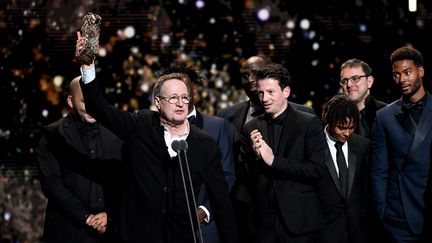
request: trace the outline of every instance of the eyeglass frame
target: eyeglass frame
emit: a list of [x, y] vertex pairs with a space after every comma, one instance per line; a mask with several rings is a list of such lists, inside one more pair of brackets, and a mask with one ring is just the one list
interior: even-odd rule
[[348, 78], [341, 79], [339, 82], [340, 86], [346, 86], [351, 79], [351, 81], [353, 84], [356, 84], [364, 77], [368, 78], [370, 75], [365, 74], [363, 75], [354, 75]]
[[[191, 97], [186, 95], [182, 96], [176, 95], [171, 95], [170, 97], [166, 97], [158, 95], [160, 96], [156, 96], [160, 98], [161, 98], [170, 104], [175, 104], [180, 100], [185, 104], [189, 104], [191, 100]], [[186, 103], [185, 101], [186, 99]], [[174, 100], [176, 101], [173, 101]]]

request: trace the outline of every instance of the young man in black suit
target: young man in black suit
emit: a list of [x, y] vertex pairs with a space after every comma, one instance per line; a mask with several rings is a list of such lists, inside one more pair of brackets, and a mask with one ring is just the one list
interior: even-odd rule
[[324, 227], [320, 232], [319, 243], [364, 243], [369, 242], [368, 238], [369, 234], [368, 201], [368, 175], [367, 171], [369, 151], [369, 140], [361, 136], [353, 133], [359, 121], [359, 112], [355, 104], [344, 97], [335, 96], [323, 106], [322, 117], [327, 144], [326, 154], [324, 162], [327, 170], [330, 176], [323, 176], [322, 181], [318, 184], [324, 219]]
[[265, 113], [253, 119], [245, 125], [242, 133], [240, 161], [245, 167], [250, 179], [252, 214], [252, 226], [253, 242], [261, 243], [268, 242], [315, 242], [321, 223], [321, 217], [320, 204], [315, 184], [320, 180], [324, 167], [321, 161], [325, 154], [325, 143], [322, 125], [318, 117], [307, 113], [298, 111], [288, 104], [288, 98], [290, 94], [289, 71], [280, 64], [268, 64], [262, 69], [256, 72], [258, 95]]
[[[240, 134], [243, 129], [244, 124], [252, 119], [261, 115], [265, 112], [260, 102], [257, 91], [257, 80], [255, 76], [255, 72], [265, 67], [271, 61], [267, 58], [262, 56], [251, 56], [242, 64], [240, 72], [241, 72], [242, 82], [243, 88], [249, 99], [245, 101], [226, 108], [222, 109], [217, 112], [217, 116], [218, 116], [233, 124], [235, 129], [234, 134], [234, 157], [236, 169], [236, 181], [231, 196], [235, 210], [241, 236], [241, 242], [248, 243], [252, 240], [250, 232], [248, 233], [250, 196], [249, 190], [244, 185], [243, 181], [248, 179], [243, 177], [243, 173], [238, 161], [240, 150]], [[288, 102], [290, 106], [298, 110], [309, 113], [315, 114], [313, 108], [291, 102]]]

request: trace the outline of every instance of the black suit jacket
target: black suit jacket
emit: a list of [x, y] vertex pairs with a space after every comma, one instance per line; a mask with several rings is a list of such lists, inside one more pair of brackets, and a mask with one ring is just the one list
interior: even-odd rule
[[[138, 113], [128, 113], [110, 106], [104, 98], [97, 82], [94, 81], [88, 84], [81, 84], [88, 112], [125, 141], [123, 152], [124, 160], [130, 165], [129, 176], [120, 218], [120, 232], [122, 239], [128, 242], [177, 242], [188, 243], [193, 242], [194, 233], [191, 229], [186, 199], [182, 182], [178, 157], [170, 159], [164, 139], [164, 131], [160, 120], [159, 113], [147, 110], [143, 110]], [[222, 242], [238, 242], [235, 220], [228, 195], [228, 187], [222, 170], [220, 151], [214, 139], [198, 128], [191, 126], [187, 140], [188, 146], [187, 155], [195, 196], [204, 182], [212, 207], [214, 217]], [[192, 202], [190, 208], [191, 212], [195, 212]], [[197, 225], [196, 218], [193, 217], [195, 229]], [[194, 201], [189, 196], [189, 202]]]
[[357, 126], [355, 132], [356, 133], [363, 136], [367, 138], [370, 138], [370, 132], [372, 128], [376, 116], [376, 112], [380, 109], [386, 106], [387, 104], [377, 100], [373, 97], [370, 94], [367, 98], [365, 107], [363, 111], [360, 113], [364, 114], [364, 118], [368, 127], [368, 131], [363, 131], [362, 133], [359, 129], [360, 126]]
[[323, 176], [318, 188], [325, 221], [325, 226], [320, 232], [320, 243], [344, 243], [345, 233], [349, 243], [367, 243], [369, 233], [368, 196], [368, 175], [367, 171], [369, 151], [369, 140], [357, 134], [352, 134], [348, 140], [348, 197], [344, 199], [335, 166], [328, 145], [326, 149], [325, 163], [329, 176]]
[[[96, 159], [91, 159], [79, 134], [75, 119], [71, 114], [43, 128], [44, 133], [37, 150], [40, 182], [44, 193], [48, 200], [46, 211], [43, 237], [46, 242], [99, 242], [99, 234], [84, 223], [88, 214], [95, 214], [103, 211], [107, 212], [108, 216], [112, 217], [118, 206], [115, 200], [110, 200], [119, 196], [110, 194], [107, 192], [116, 193], [115, 187], [108, 190], [103, 190], [102, 186], [107, 186], [112, 178], [113, 173], [119, 164], [121, 152], [122, 141], [104, 127], [99, 124], [99, 132], [103, 150], [100, 157]], [[113, 186], [122, 186], [118, 184]]]
[[316, 189], [316, 183], [320, 178], [324, 168], [322, 163], [325, 153], [325, 145], [323, 129], [320, 121], [317, 116], [298, 111], [288, 105], [286, 119], [282, 131], [280, 143], [277, 151], [273, 151], [275, 158], [271, 167], [267, 166], [262, 160], [257, 160], [251, 146], [250, 132], [257, 128], [262, 134], [265, 141], [269, 144], [269, 136], [267, 124], [264, 114], [248, 122], [243, 129], [240, 162], [246, 166], [251, 177], [250, 184], [252, 194], [253, 222], [254, 228], [259, 229], [262, 225], [264, 214], [267, 209], [270, 197], [270, 191], [274, 190], [274, 196], [278, 206], [278, 212], [287, 231], [291, 234], [298, 235], [317, 232], [321, 225], [322, 221], [319, 201]]
[[[235, 168], [237, 179], [236, 185], [234, 186], [232, 194], [238, 201], [248, 202], [250, 199], [249, 191], [241, 185], [245, 173], [241, 165], [237, 161], [240, 153], [240, 149], [241, 143], [240, 138], [240, 134], [246, 122], [247, 115], [250, 107], [250, 101], [248, 100], [220, 110], [219, 110], [216, 115], [232, 123], [234, 127], [233, 136], [234, 143], [233, 150], [235, 162]], [[313, 108], [291, 102], [288, 104], [297, 110], [312, 114], [315, 114]], [[260, 110], [262, 111], [258, 115], [264, 114], [264, 110]]]

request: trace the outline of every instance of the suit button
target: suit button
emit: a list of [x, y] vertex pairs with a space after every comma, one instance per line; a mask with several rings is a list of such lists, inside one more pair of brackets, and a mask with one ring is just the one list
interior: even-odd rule
[[100, 198], [97, 199], [99, 203], [100, 202], [103, 200]]
[[169, 190], [169, 188], [167, 187], [163, 187], [163, 191], [166, 192], [170, 191]]
[[401, 170], [399, 174], [402, 176], [404, 174], [403, 170], [402, 172]]
[[162, 209], [161, 213], [162, 211], [162, 214], [166, 214], [166, 209]]

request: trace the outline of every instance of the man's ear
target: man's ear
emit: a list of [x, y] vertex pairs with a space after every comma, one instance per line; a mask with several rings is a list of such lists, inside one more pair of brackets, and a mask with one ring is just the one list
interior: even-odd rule
[[67, 98], [67, 103], [70, 109], [73, 109], [74, 105], [73, 104], [73, 99], [72, 95], [68, 95]]
[[368, 76], [367, 79], [367, 85], [369, 89], [372, 87], [374, 81], [374, 77], [372, 76]]
[[285, 87], [282, 91], [283, 91], [284, 98], [287, 99], [290, 95], [290, 93], [291, 91], [289, 86]]
[[155, 105], [156, 106], [159, 111], [160, 109], [160, 101], [159, 97], [154, 97], [154, 101]]
[[422, 79], [424, 75], [424, 71], [425, 71], [423, 66], [420, 66], [418, 69], [420, 79], [421, 77]]

